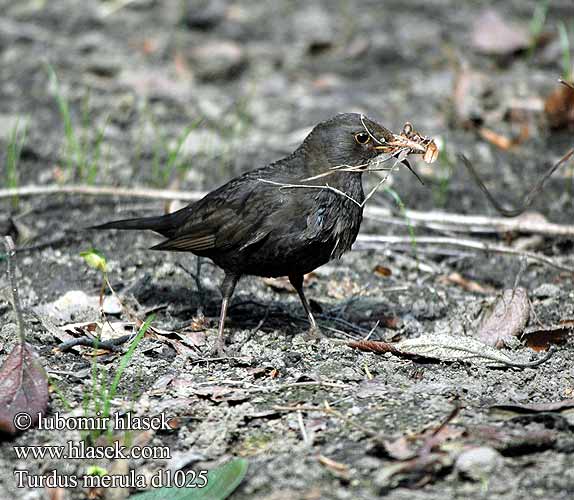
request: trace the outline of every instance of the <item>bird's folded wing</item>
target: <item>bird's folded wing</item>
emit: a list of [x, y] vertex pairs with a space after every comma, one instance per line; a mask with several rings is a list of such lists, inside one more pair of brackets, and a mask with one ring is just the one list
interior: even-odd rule
[[271, 196], [271, 186], [263, 184], [253, 184], [249, 190], [235, 190], [229, 189], [222, 192], [214, 192], [190, 208], [187, 219], [173, 236], [152, 248], [159, 250], [202, 252], [235, 250], [240, 251], [264, 239], [273, 228], [269, 224], [268, 217], [278, 209], [282, 202], [276, 197]]

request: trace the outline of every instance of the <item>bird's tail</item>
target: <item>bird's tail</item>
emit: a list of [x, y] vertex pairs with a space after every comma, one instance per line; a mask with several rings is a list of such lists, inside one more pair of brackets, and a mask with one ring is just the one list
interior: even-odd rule
[[176, 225], [174, 219], [175, 219], [174, 214], [168, 214], [166, 215], [140, 218], [136, 218], [113, 221], [99, 225], [90, 227], [89, 229], [100, 230], [114, 229], [127, 230], [151, 230], [168, 237], [170, 236]]

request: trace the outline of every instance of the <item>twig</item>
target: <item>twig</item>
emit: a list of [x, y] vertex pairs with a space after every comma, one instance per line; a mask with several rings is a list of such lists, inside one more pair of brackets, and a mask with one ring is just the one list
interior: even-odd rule
[[544, 184], [548, 179], [558, 168], [569, 160], [574, 154], [574, 149], [570, 149], [561, 159], [547, 170], [529, 192], [527, 193], [522, 202], [517, 208], [509, 209], [504, 208], [493, 196], [486, 187], [470, 161], [464, 155], [460, 154], [458, 156], [461, 160], [483, 193], [498, 212], [508, 217], [513, 217], [519, 215], [525, 211], [532, 203], [537, 194], [543, 189]]
[[138, 188], [122, 188], [111, 186], [67, 185], [63, 186], [59, 185], [47, 185], [43, 186], [32, 185], [15, 188], [0, 189], [0, 199], [11, 198], [15, 196], [22, 197], [45, 195], [72, 194], [94, 196], [113, 196], [135, 198], [144, 198], [158, 200], [172, 200], [197, 201], [205, 196], [208, 192], [194, 191], [183, 192], [179, 191]]
[[[294, 388], [307, 387], [325, 387], [341, 389], [347, 389], [351, 388], [348, 384], [344, 384], [331, 382], [315, 381], [295, 382], [276, 385], [262, 386], [246, 383], [243, 381], [227, 380], [222, 380], [217, 383], [223, 384], [238, 385], [243, 386], [242, 389], [249, 392], [272, 392], [286, 390]], [[223, 359], [230, 359], [228, 358], [220, 358]], [[207, 383], [211, 385], [211, 382]]]
[[[407, 210], [400, 218], [401, 223], [406, 216], [412, 225], [444, 231], [464, 232], [486, 234], [493, 233], [516, 232], [528, 234], [540, 234], [550, 236], [574, 236], [574, 225], [565, 225], [548, 222], [541, 215], [533, 218], [531, 214], [524, 214], [513, 219], [501, 217], [478, 216], [457, 214], [437, 211], [424, 212], [413, 210]], [[365, 208], [364, 217], [386, 222], [397, 219], [390, 209], [372, 205]]]
[[383, 438], [379, 432], [367, 428], [355, 422], [338, 411], [332, 408], [332, 405], [325, 401], [324, 403], [324, 407], [313, 407], [301, 405], [289, 406], [273, 406], [272, 409], [277, 411], [290, 412], [310, 412], [314, 411], [319, 412], [336, 417], [344, 422], [348, 425], [372, 437]]
[[135, 2], [139, 0], [117, 0], [108, 6], [105, 5], [101, 7], [101, 17], [104, 18], [109, 17], [130, 4]]
[[[574, 225], [566, 225], [549, 222], [540, 217], [536, 218], [526, 215], [511, 219], [499, 217], [473, 216], [440, 212], [423, 212], [412, 210], [406, 210], [405, 215], [413, 226], [420, 226], [438, 230], [487, 234], [488, 233], [518, 232], [526, 234], [539, 234], [549, 236], [574, 236]], [[92, 196], [106, 196], [128, 198], [141, 198], [157, 200], [168, 200], [197, 201], [205, 196], [207, 192], [199, 191], [188, 191], [184, 192], [171, 190], [141, 189], [131, 189], [103, 186], [68, 185], [70, 186], [48, 185], [46, 186], [26, 186], [8, 189], [0, 189], [0, 199], [46, 195], [72, 194]], [[379, 220], [389, 218], [396, 219], [391, 210], [377, 206], [365, 206], [364, 217]], [[21, 248], [18, 252], [30, 249]], [[324, 185], [316, 187], [324, 189]], [[40, 248], [47, 246], [43, 244]]]
[[451, 421], [460, 413], [461, 407], [457, 400], [455, 401], [455, 405], [449, 414], [434, 430], [431, 434], [424, 442], [421, 448], [418, 452], [419, 456], [426, 456], [431, 453], [433, 448], [439, 444], [443, 440], [440, 436], [440, 434]]
[[364, 338], [363, 340], [365, 341], [369, 340], [369, 339], [374, 332], [377, 328], [379, 326], [380, 320], [377, 320], [377, 321], [370, 331], [369, 332]]
[[[519, 232], [527, 234], [539, 234], [551, 236], [574, 236], [574, 225], [567, 225], [557, 224], [526, 215], [512, 219], [499, 217], [477, 216], [472, 216], [442, 212], [424, 212], [413, 210], [406, 210], [404, 215], [415, 225], [419, 224], [432, 229], [462, 232], [479, 233]], [[182, 191], [139, 188], [132, 189], [109, 186], [69, 185], [64, 186], [56, 185], [37, 186], [32, 185], [0, 190], [0, 200], [17, 196], [21, 198], [33, 196], [69, 194], [92, 196], [105, 196], [127, 198], [139, 198], [155, 200], [165, 200], [198, 201], [208, 193], [203, 191]], [[393, 218], [393, 212], [389, 209], [373, 205], [365, 207], [364, 216], [370, 218]], [[324, 184], [318, 187], [325, 188]]]
[[[302, 188], [313, 189], [324, 189], [329, 190], [349, 200], [361, 208], [365, 206], [368, 200], [371, 198], [384, 182], [386, 182], [391, 172], [395, 170], [396, 166], [404, 160], [406, 156], [406, 152], [402, 151], [399, 155], [394, 164], [387, 170], [388, 172], [365, 197], [362, 203], [356, 200], [343, 191], [333, 187], [328, 184], [320, 185], [295, 184], [289, 183], [284, 183], [273, 181], [267, 179], [259, 178], [258, 181], [278, 186], [282, 189]], [[316, 176], [308, 179], [314, 179], [321, 176]]]
[[15, 261], [15, 254], [16, 252], [14, 242], [10, 236], [5, 236], [4, 240], [7, 252], [7, 272], [10, 284], [12, 295], [13, 307], [16, 314], [20, 342], [24, 345], [25, 339], [25, 332], [18, 287], [15, 274], [16, 270]]
[[297, 418], [300, 430], [305, 446], [309, 446], [310, 445], [310, 441], [308, 435], [306, 431], [305, 425], [303, 420], [303, 416], [301, 411], [297, 411]]
[[[537, 253], [517, 250], [502, 245], [490, 244], [475, 240], [444, 237], [417, 237], [417, 245], [431, 245], [450, 246], [480, 250], [489, 253], [494, 253], [519, 256], [543, 263], [559, 270], [574, 273], [574, 268], [560, 264], [545, 256]], [[412, 244], [410, 236], [392, 236], [370, 235], [359, 235], [357, 241], [365, 248], [376, 247], [381, 244], [394, 245]]]
[[89, 337], [87, 336], [76, 338], [60, 343], [57, 347], [60, 351], [64, 352], [76, 346], [84, 346], [109, 350], [115, 352], [119, 350], [118, 346], [132, 339], [137, 333], [120, 336], [117, 338], [104, 341], [94, 337]]
[[353, 198], [346, 193], [342, 191], [327, 184], [321, 185], [314, 185], [298, 184], [284, 183], [273, 181], [267, 179], [259, 178], [258, 181], [269, 184], [275, 185], [280, 187], [280, 189], [294, 189], [298, 188], [307, 189], [312, 189], [327, 190], [331, 191], [348, 199], [352, 202], [358, 206], [362, 208], [364, 205]]

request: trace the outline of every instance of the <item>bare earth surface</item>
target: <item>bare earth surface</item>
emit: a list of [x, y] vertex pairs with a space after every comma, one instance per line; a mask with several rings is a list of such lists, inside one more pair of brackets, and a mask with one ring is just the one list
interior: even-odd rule
[[[18, 278], [23, 307], [58, 326], [100, 319], [96, 298], [86, 307], [50, 305], [72, 290], [98, 297], [102, 277], [78, 255], [93, 246], [107, 257], [111, 286], [140, 319], [155, 312], [154, 326], [169, 333], [144, 337], [123, 375], [112, 403], [112, 412], [174, 417], [173, 429], [130, 435], [148, 446], [169, 446], [171, 458], [160, 460], [16, 460], [14, 445], [60, 445], [81, 439], [79, 431], [30, 431], [0, 440], [0, 499], [125, 498], [129, 492], [67, 490], [55, 498], [44, 488], [16, 488], [12, 471], [25, 468], [32, 474], [84, 474], [91, 465], [149, 475], [161, 468], [207, 470], [234, 456], [249, 459], [248, 474], [233, 499], [370, 499], [523, 498], [566, 499], [574, 496], [574, 422], [568, 410], [502, 414], [491, 406], [557, 402], [574, 397], [573, 344], [566, 342], [550, 360], [534, 368], [497, 368], [465, 361], [427, 363], [350, 349], [340, 339], [363, 338], [373, 329], [370, 340], [402, 340], [435, 333], [472, 337], [488, 305], [517, 282], [527, 290], [531, 305], [529, 327], [574, 319], [574, 288], [571, 273], [519, 257], [452, 248], [432, 252], [425, 244], [368, 248], [359, 241], [351, 253], [317, 270], [306, 285], [325, 337], [308, 339], [306, 319], [296, 295], [283, 286], [248, 277], [240, 282], [228, 317], [227, 339], [232, 359], [206, 361], [217, 331], [221, 271], [191, 255], [147, 251], [161, 239], [152, 234], [84, 231], [84, 227], [118, 218], [163, 213], [167, 202], [141, 198], [55, 195], [22, 197], [15, 211], [9, 199], [0, 199], [0, 221], [4, 232], [11, 214], [19, 230]], [[497, 216], [455, 155], [467, 154], [500, 202], [516, 203], [542, 173], [573, 145], [571, 129], [550, 129], [540, 107], [563, 71], [557, 22], [574, 27], [574, 6], [570, 0], [552, 0], [544, 28], [554, 37], [530, 53], [479, 56], [471, 36], [473, 22], [491, 2], [442, 0], [368, 1], [135, 1], [114, 11], [114, 1], [0, 1], [0, 156], [2, 160], [16, 121], [28, 123], [19, 171], [20, 185], [90, 183], [126, 187], [158, 187], [191, 191], [209, 190], [238, 174], [289, 154], [316, 122], [340, 112], [361, 111], [398, 133], [407, 120], [424, 133], [440, 139], [441, 157], [432, 167], [413, 159], [425, 187], [404, 169], [394, 175], [392, 187], [408, 209]], [[85, 347], [62, 353], [55, 349], [62, 339], [26, 313], [28, 338], [39, 354], [53, 386], [48, 415], [89, 415], [82, 405], [92, 394], [93, 358]], [[512, 233], [456, 235], [541, 253], [564, 266], [574, 266], [573, 238]], [[531, 209], [554, 223], [569, 224], [574, 220], [572, 162], [553, 176]], [[410, 235], [393, 196], [381, 191], [369, 203], [393, 210], [393, 220], [370, 217], [364, 221], [361, 234]], [[507, 152], [499, 149], [461, 121], [472, 98], [485, 128], [516, 138], [525, 122], [530, 136]], [[71, 153], [49, 68], [57, 75], [60, 95], [68, 101], [76, 142], [84, 146], [85, 171], [67, 167]], [[0, 296], [0, 362], [6, 358], [17, 339], [16, 317], [6, 296]], [[489, 90], [453, 101], [454, 82], [465, 70], [482, 73]], [[528, 27], [538, 2], [517, 0], [499, 3], [502, 18]], [[98, 356], [97, 368], [110, 381], [118, 369], [121, 352]], [[519, 343], [507, 354], [518, 361], [532, 361], [542, 355]], [[470, 291], [454, 282], [453, 272], [486, 292]], [[416, 237], [446, 234], [414, 227]], [[4, 257], [0, 263], [0, 285], [6, 285]], [[169, 159], [180, 138], [184, 139], [177, 158]], [[526, 117], [522, 123], [513, 119], [517, 106]], [[108, 319], [129, 321], [124, 310]], [[365, 176], [366, 188], [378, 179]], [[441, 428], [456, 407], [460, 411]], [[22, 244], [24, 232], [34, 237]]]

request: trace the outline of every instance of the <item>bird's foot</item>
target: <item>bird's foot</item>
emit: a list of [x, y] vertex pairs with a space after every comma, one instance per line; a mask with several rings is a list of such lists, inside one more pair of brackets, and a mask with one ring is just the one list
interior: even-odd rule
[[320, 340], [320, 339], [325, 337], [325, 336], [321, 330], [318, 325], [313, 325], [309, 327], [309, 328], [306, 335], [307, 339], [312, 340]]
[[222, 338], [218, 338], [209, 352], [209, 356], [212, 358], [227, 358], [229, 357], [227, 351], [226, 351], [224, 342]]

